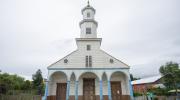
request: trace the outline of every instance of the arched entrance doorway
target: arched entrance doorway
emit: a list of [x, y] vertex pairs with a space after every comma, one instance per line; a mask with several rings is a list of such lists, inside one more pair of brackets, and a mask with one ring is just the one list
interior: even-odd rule
[[122, 97], [124, 92], [126, 91], [125, 88], [127, 83], [126, 82], [126, 75], [122, 72], [117, 71], [119, 72], [114, 72], [111, 76], [110, 81], [111, 79], [111, 94], [112, 100], [121, 100], [124, 98]]
[[52, 93], [48, 95], [55, 95], [56, 96], [51, 96], [50, 99], [50, 100], [54, 100], [56, 97], [56, 100], [66, 100], [66, 96], [67, 82], [67, 77], [65, 73], [59, 71], [54, 73], [53, 73], [50, 78], [50, 82], [52, 83], [49, 83], [49, 87], [50, 85], [49, 90], [50, 92], [48, 93]]
[[79, 84], [82, 90], [80, 91], [83, 96], [82, 95], [82, 100], [96, 100], [96, 95], [97, 97], [96, 93], [97, 95], [97, 91], [99, 91], [99, 86], [98, 82], [99, 84], [99, 79], [96, 74], [95, 74], [91, 72], [86, 72], [82, 74], [79, 78], [80, 84]]

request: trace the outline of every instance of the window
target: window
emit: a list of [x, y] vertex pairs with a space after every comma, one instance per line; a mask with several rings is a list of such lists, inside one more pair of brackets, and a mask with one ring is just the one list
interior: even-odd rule
[[91, 50], [91, 45], [87, 45], [87, 48], [86, 48], [88, 51]]
[[86, 56], [86, 61], [85, 64], [86, 62], [86, 67], [88, 67], [88, 56]]
[[89, 56], [89, 67], [92, 67], [92, 56]]
[[90, 13], [88, 11], [87, 15], [88, 19], [90, 17]]
[[114, 60], [112, 59], [110, 59], [110, 63], [114, 63]]
[[91, 28], [86, 28], [86, 34], [91, 34]]
[[88, 67], [92, 67], [92, 56], [86, 56], [85, 60], [86, 58], [85, 66]]
[[66, 59], [65, 58], [64, 63], [68, 63], [68, 60]]

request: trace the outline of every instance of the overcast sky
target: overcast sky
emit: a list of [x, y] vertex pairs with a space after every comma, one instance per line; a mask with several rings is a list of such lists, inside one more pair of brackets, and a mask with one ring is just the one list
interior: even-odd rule
[[[0, 0], [0, 69], [4, 72], [15, 73], [31, 77], [31, 76], [37, 69], [41, 69], [45, 78], [47, 74], [47, 66], [63, 57], [69, 53], [76, 49], [75, 38], [80, 36], [79, 22], [82, 20], [81, 9], [87, 5], [87, 0]], [[168, 61], [172, 61], [180, 63], [180, 0], [90, 0], [90, 4], [95, 8], [97, 12], [95, 18], [98, 22], [98, 36], [103, 38], [102, 44], [101, 48], [110, 54], [131, 66], [131, 72], [139, 77], [142, 76], [157, 75], [159, 66]]]

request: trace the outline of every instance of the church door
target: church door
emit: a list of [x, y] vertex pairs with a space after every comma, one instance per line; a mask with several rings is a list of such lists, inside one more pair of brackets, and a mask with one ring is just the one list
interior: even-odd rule
[[57, 83], [56, 97], [56, 100], [66, 100], [66, 91], [67, 83]]
[[95, 79], [88, 78], [84, 78], [83, 81], [83, 97], [84, 99], [82, 100], [95, 100]]
[[112, 100], [121, 100], [122, 91], [121, 90], [121, 82], [119, 81], [117, 82], [111, 82], [111, 88]]

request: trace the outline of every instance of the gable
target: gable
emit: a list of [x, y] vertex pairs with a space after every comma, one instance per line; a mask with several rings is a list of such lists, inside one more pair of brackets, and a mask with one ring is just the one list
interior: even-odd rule
[[129, 68], [130, 66], [118, 59], [114, 57], [106, 52], [102, 50], [100, 51], [105, 55], [103, 56], [107, 58], [105, 59], [109, 59], [109, 63], [110, 61], [110, 59], [113, 59], [114, 60], [114, 64], [111, 63], [110, 65], [110, 63], [108, 65], [113, 67], [114, 65], [114, 67], [117, 66], [118, 67]]
[[[92, 68], [129, 68], [129, 66], [121, 61], [110, 55], [104, 51], [102, 50], [98, 50], [92, 51], [94, 50], [90, 51], [84, 52], [80, 50], [76, 50], [54, 63], [49, 66], [48, 68], [86, 68], [85, 65], [85, 56], [90, 55], [92, 56]], [[67, 63], [65, 63], [65, 59], [67, 59]]]

